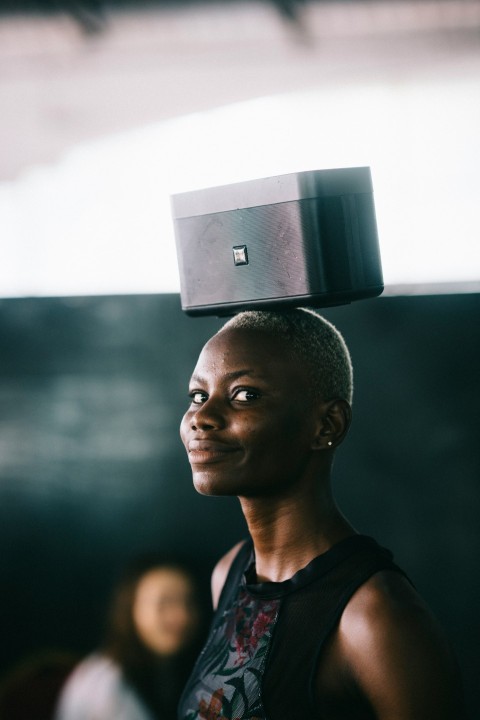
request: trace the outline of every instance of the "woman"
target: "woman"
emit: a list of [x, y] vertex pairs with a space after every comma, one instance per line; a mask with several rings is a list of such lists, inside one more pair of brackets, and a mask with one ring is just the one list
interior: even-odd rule
[[286, 312], [252, 311], [238, 314], [207, 342], [200, 355], [190, 383], [190, 405], [181, 423], [181, 434], [191, 464], [195, 489], [205, 495], [237, 495], [251, 535], [219, 561], [212, 578], [213, 597], [217, 610], [207, 644], [198, 661], [180, 702], [180, 720], [375, 720], [463, 720], [465, 713], [456, 664], [448, 645], [433, 616], [389, 553], [370, 538], [358, 533], [340, 511], [332, 494], [331, 473], [335, 451], [345, 438], [351, 421], [352, 371], [350, 357], [343, 338], [331, 324], [313, 311], [297, 309]]
[[104, 646], [100, 651], [88, 657], [77, 666], [64, 687], [58, 704], [56, 720], [174, 720], [179, 696], [191, 666], [193, 646], [197, 633], [199, 616], [194, 582], [191, 575], [183, 566], [154, 557], [144, 557], [130, 566], [113, 594]]

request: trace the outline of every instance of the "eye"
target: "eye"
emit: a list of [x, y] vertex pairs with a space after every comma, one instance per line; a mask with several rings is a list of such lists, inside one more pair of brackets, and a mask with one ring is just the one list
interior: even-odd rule
[[235, 390], [233, 394], [232, 399], [238, 402], [245, 403], [253, 401], [259, 398], [260, 395], [259, 392], [250, 388], [240, 388]]
[[199, 390], [195, 390], [191, 392], [188, 394], [192, 404], [197, 405], [199, 405], [205, 402], [207, 398], [207, 394]]

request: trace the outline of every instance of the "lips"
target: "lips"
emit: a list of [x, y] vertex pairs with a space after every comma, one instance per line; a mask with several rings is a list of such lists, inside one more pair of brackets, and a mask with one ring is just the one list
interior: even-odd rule
[[188, 455], [191, 464], [207, 464], [221, 461], [233, 453], [237, 452], [240, 448], [222, 442], [202, 439], [195, 439], [188, 442]]

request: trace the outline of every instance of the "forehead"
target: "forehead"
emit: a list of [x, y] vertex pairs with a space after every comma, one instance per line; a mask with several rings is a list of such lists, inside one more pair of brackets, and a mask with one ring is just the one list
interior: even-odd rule
[[244, 370], [248, 370], [250, 374], [255, 375], [259, 374], [266, 379], [280, 375], [289, 376], [305, 376], [305, 371], [302, 365], [294, 356], [287, 340], [262, 329], [229, 328], [212, 337], [205, 345], [199, 357], [194, 375], [202, 375], [212, 373], [219, 375]]
[[146, 573], [139, 582], [137, 588], [137, 596], [162, 596], [172, 592], [179, 592], [177, 591], [188, 592], [190, 589], [190, 580], [182, 573], [174, 569], [165, 568], [154, 569]]

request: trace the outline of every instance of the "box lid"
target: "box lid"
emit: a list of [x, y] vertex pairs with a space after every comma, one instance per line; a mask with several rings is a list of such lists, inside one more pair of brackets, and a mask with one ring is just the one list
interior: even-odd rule
[[176, 219], [249, 208], [304, 199], [373, 192], [370, 167], [356, 167], [354, 168], [340, 168], [300, 172], [246, 181], [233, 184], [196, 190], [171, 195], [172, 217]]

